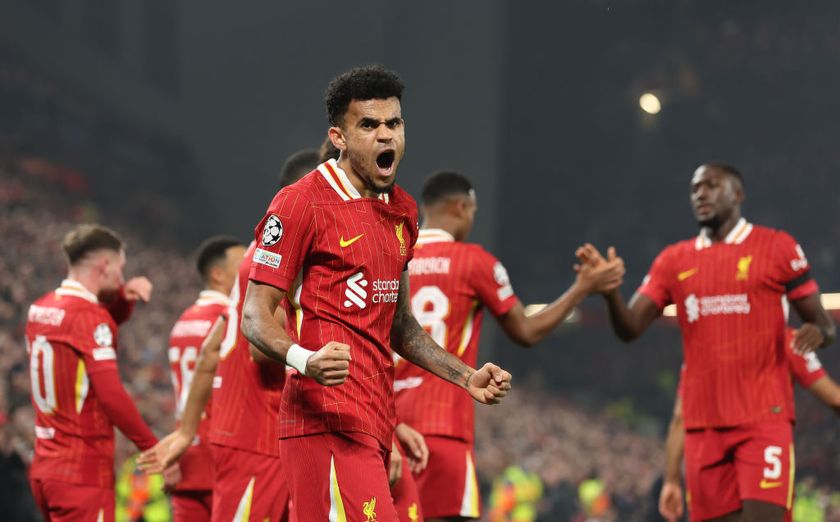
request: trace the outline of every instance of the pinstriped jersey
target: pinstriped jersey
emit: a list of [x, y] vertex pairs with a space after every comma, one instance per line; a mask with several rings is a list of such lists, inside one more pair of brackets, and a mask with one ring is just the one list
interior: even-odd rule
[[401, 275], [411, 258], [417, 235], [417, 211], [414, 199], [398, 186], [377, 198], [362, 198], [333, 159], [295, 183], [281, 190], [272, 201], [264, 218], [256, 228], [257, 247], [253, 255], [250, 279], [288, 291], [299, 277], [300, 287], [295, 300], [298, 311], [294, 321], [287, 320], [289, 335], [307, 349], [317, 350], [332, 340], [350, 345], [351, 358], [348, 379], [338, 387], [323, 387], [314, 380], [292, 371], [284, 390], [280, 412], [281, 437], [285, 438], [325, 432], [363, 432], [375, 437], [385, 448], [390, 448], [395, 421], [393, 391], [393, 369], [390, 334], [397, 303]]
[[[417, 320], [437, 343], [472, 367], [477, 365], [480, 331], [485, 307], [496, 317], [507, 313], [517, 302], [506, 271], [501, 263], [479, 245], [453, 241], [453, 237], [444, 230], [425, 229], [420, 231], [414, 258], [409, 265], [412, 311]], [[437, 435], [457, 438], [471, 442], [474, 438], [474, 406], [472, 397], [459, 387], [436, 377], [408, 361], [397, 359], [395, 387], [398, 421], [407, 423], [425, 435]]]
[[259, 364], [251, 358], [248, 341], [240, 330], [244, 299], [251, 263], [256, 247], [253, 242], [247, 250], [230, 296], [226, 334], [220, 348], [220, 359], [214, 380], [213, 402], [210, 433], [210, 439], [212, 443], [279, 458], [279, 432], [278, 415], [286, 368], [281, 364]]
[[[813, 352], [802, 355], [796, 353], [793, 349], [793, 345], [795, 330], [791, 328], [787, 328], [785, 336], [785, 344], [787, 359], [789, 365], [790, 381], [791, 385], [795, 382], [799, 384], [803, 389], [808, 389], [819, 380], [828, 375], [817, 355]], [[685, 365], [681, 366], [680, 379], [677, 392], [680, 398], [683, 394], [683, 388], [682, 383], [685, 372]]]
[[[103, 408], [90, 381], [98, 372], [117, 372], [116, 349], [117, 325], [95, 296], [75, 281], [65, 280], [61, 287], [37, 300], [29, 309], [25, 336], [29, 354], [32, 401], [35, 412], [35, 450], [30, 477], [113, 489], [114, 425]], [[134, 418], [139, 424], [138, 434], [150, 447], [156, 440], [140, 418]]]
[[671, 303], [676, 304], [679, 323], [682, 332], [686, 370], [684, 382], [684, 417], [687, 428], [725, 427], [772, 419], [794, 419], [793, 398], [785, 349], [786, 299], [794, 300], [818, 293], [817, 285], [810, 276], [809, 265], [802, 250], [793, 238], [784, 232], [750, 224], [742, 219], [723, 242], [712, 243], [705, 235], [667, 247], [657, 258], [638, 292], [648, 297], [661, 309]]
[[[180, 420], [186, 403], [198, 356], [205, 338], [218, 318], [227, 311], [229, 304], [228, 296], [212, 290], [205, 290], [200, 293], [198, 300], [186, 309], [175, 324], [170, 334], [168, 355], [176, 401], [176, 419]], [[211, 402], [205, 407], [193, 445], [189, 448], [179, 460], [182, 477], [175, 490], [212, 490], [214, 471], [208, 438], [210, 427]]]

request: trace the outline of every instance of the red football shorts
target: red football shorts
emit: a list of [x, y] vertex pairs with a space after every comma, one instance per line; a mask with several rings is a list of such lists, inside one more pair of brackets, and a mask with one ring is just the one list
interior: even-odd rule
[[791, 508], [793, 497], [795, 463], [791, 422], [786, 421], [769, 421], [731, 428], [687, 430], [685, 441], [685, 454], [687, 497], [692, 520], [704, 520], [721, 516], [739, 509], [743, 500], [754, 500]]
[[233, 520], [287, 521], [289, 516], [288, 504], [289, 496], [286, 478], [286, 471], [279, 458], [215, 444], [211, 444], [216, 472], [213, 494], [212, 518], [213, 522], [229, 522]]
[[73, 522], [83, 520], [88, 520], [98, 522], [115, 522], [115, 493], [113, 489], [104, 489], [97, 487], [72, 484], [53, 480], [32, 479], [30, 483], [35, 501], [45, 520], [52, 522]]
[[333, 520], [352, 522], [399, 522], [390, 493], [387, 473], [388, 451], [381, 446], [376, 439], [366, 434], [333, 432], [284, 439], [280, 441], [280, 451], [286, 473], [296, 518], [301, 522]]
[[420, 501], [419, 494], [415, 480], [408, 467], [403, 453], [403, 464], [401, 477], [391, 488], [391, 493], [396, 511], [398, 516], [399, 522], [417, 522], [424, 519]]
[[173, 522], [209, 522], [211, 519], [211, 512], [213, 496], [211, 491], [196, 490], [194, 491], [177, 491], [172, 494], [171, 501]]
[[463, 518], [480, 518], [480, 497], [471, 443], [459, 439], [436, 436], [426, 436], [425, 440], [429, 449], [429, 460], [427, 468], [415, 477], [420, 496], [423, 513], [428, 518], [462, 517]]

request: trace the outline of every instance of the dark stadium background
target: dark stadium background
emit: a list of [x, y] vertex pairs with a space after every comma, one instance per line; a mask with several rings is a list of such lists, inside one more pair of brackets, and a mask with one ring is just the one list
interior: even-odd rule
[[[231, 2], [187, 0], [5, 0], [0, 7], [0, 150], [3, 251], [0, 261], [0, 351], [7, 390], [0, 395], [4, 415], [25, 417], [27, 404], [21, 318], [27, 304], [60, 281], [62, 266], [55, 245], [72, 220], [98, 218], [130, 236], [129, 273], [148, 273], [163, 301], [138, 312], [138, 327], [127, 327], [123, 370], [157, 428], [169, 429], [164, 344], [178, 307], [189, 302], [199, 283], [191, 278], [189, 255], [202, 237], [222, 232], [246, 238], [276, 189], [277, 174], [285, 157], [297, 149], [319, 146], [327, 127], [322, 101], [323, 88], [336, 73], [355, 65], [379, 62], [401, 73], [407, 85], [403, 107], [407, 123], [407, 151], [398, 181], [416, 195], [424, 177], [438, 168], [457, 168], [472, 178], [478, 190], [479, 212], [473, 237], [505, 261], [518, 295], [526, 304], [552, 300], [572, 281], [573, 250], [583, 241], [616, 246], [627, 263], [626, 296], [635, 288], [655, 255], [667, 244], [696, 233], [688, 205], [688, 182], [693, 169], [704, 160], [719, 160], [739, 166], [746, 176], [745, 217], [757, 223], [784, 228], [801, 241], [824, 292], [840, 292], [840, 146], [840, 5], [835, 2], [632, 0], [410, 2]], [[521, 392], [507, 409], [479, 415], [484, 445], [508, 448], [488, 454], [484, 486], [511, 460], [541, 472], [546, 483], [545, 520], [558, 520], [575, 510], [576, 482], [593, 472], [611, 484], [607, 464], [592, 456], [581, 469], [547, 474], [556, 456], [542, 431], [522, 448], [514, 429], [499, 429], [500, 415], [525, 429], [551, 408], [570, 413], [558, 423], [592, 423], [594, 433], [569, 427], [564, 436], [602, 441], [570, 451], [606, 452], [625, 431], [632, 434], [640, 468], [629, 486], [614, 486], [613, 510], [621, 520], [642, 520], [652, 497], [643, 495], [661, 466], [660, 442], [670, 411], [680, 356], [678, 330], [663, 321], [633, 345], [621, 345], [608, 329], [602, 303], [592, 297], [582, 308], [580, 318], [528, 353], [512, 346], [487, 319], [482, 353], [512, 369]], [[803, 394], [798, 432], [800, 476], [815, 476], [824, 491], [840, 491], [840, 425], [828, 410]], [[641, 111], [638, 98], [647, 91], [658, 95], [663, 109], [655, 116]], [[840, 377], [840, 346], [820, 355], [830, 373]]]

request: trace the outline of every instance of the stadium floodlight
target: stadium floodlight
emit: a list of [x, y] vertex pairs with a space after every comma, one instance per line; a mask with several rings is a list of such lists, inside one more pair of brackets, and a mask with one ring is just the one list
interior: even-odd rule
[[[831, 311], [836, 311], [840, 310], [840, 293], [827, 293], [821, 295], [822, 304], [825, 309]], [[662, 315], [666, 317], [676, 317], [677, 313], [676, 305], [671, 304], [665, 307]]]
[[650, 92], [646, 92], [640, 96], [639, 101], [639, 105], [642, 110], [647, 113], [652, 115], [657, 114], [661, 111], [661, 103], [658, 97], [654, 94]]

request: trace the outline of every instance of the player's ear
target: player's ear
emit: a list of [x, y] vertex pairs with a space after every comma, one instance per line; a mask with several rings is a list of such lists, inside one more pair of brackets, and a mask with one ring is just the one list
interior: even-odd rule
[[346, 150], [346, 141], [342, 129], [339, 127], [331, 127], [328, 131], [328, 135], [333, 145], [338, 149], [342, 151]]

